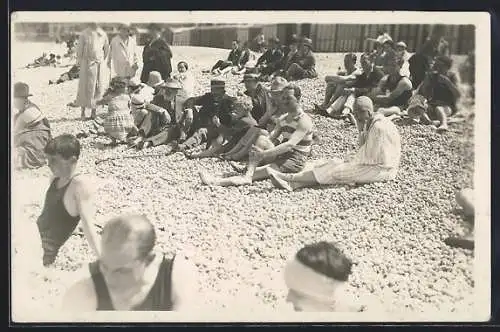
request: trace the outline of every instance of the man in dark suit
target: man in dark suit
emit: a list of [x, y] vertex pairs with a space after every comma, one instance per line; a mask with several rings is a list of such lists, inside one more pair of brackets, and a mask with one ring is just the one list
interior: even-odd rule
[[275, 37], [269, 39], [269, 44], [270, 46], [268, 50], [259, 58], [257, 62], [257, 66], [264, 78], [279, 69], [284, 55], [282, 50], [280, 46], [280, 40]]
[[141, 80], [144, 84], [148, 81], [149, 73], [153, 71], [158, 71], [164, 80], [170, 77], [172, 70], [171, 62], [172, 54], [170, 47], [162, 37], [161, 33], [161, 29], [157, 24], [152, 24], [149, 28], [151, 34], [149, 43], [144, 46], [143, 53], [143, 67], [141, 75]]

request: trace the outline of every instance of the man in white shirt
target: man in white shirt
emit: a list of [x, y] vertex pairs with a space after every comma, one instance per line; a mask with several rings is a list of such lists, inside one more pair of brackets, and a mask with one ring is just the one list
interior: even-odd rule
[[132, 30], [126, 25], [120, 26], [119, 34], [113, 38], [110, 44], [111, 53], [108, 59], [108, 66], [113, 65], [113, 69], [116, 76], [127, 78], [134, 77], [138, 68], [138, 58], [136, 40], [131, 34]]

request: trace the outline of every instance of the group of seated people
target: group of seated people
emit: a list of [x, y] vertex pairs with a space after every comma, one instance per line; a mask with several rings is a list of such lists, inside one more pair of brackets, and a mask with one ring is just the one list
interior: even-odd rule
[[[350, 53], [344, 57], [344, 70], [340, 70], [334, 75], [328, 75], [324, 78], [327, 84], [324, 101], [321, 105], [315, 105], [315, 112], [334, 118], [346, 118], [356, 125], [356, 120], [352, 113], [353, 109], [352, 105], [356, 97], [367, 96], [371, 98], [375, 105], [375, 111], [392, 119], [406, 116], [411, 122], [434, 125], [439, 132], [448, 131], [448, 118], [457, 112], [457, 102], [460, 96], [458, 85], [458, 79], [455, 73], [451, 71], [452, 60], [449, 56], [441, 55], [432, 58], [432, 62], [418, 86], [414, 86], [413, 77], [408, 75], [409, 71], [403, 71], [404, 65], [408, 62], [403, 43], [398, 43], [401, 47], [395, 50], [391, 48], [393, 44], [386, 40], [383, 45], [390, 50], [385, 49], [381, 52], [363, 53], [360, 59], [360, 68], [356, 67], [357, 59], [356, 54]], [[382, 60], [378, 59], [381, 54]]]
[[267, 48], [254, 64], [250, 60], [252, 55], [246, 41], [241, 48], [240, 42], [236, 40], [232, 42], [232, 48], [226, 60], [219, 60], [212, 68], [211, 73], [215, 75], [225, 74], [229, 72], [236, 74], [252, 73], [258, 75], [260, 81], [271, 81], [274, 77], [279, 76], [286, 78], [289, 81], [307, 78], [317, 78], [317, 73], [315, 67], [316, 61], [312, 49], [313, 49], [312, 40], [305, 37], [299, 38], [294, 34], [287, 46], [281, 45], [280, 40], [276, 37], [270, 37]]

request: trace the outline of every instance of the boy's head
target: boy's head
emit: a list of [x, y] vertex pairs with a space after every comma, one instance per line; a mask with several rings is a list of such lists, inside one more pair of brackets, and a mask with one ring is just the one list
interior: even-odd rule
[[348, 279], [351, 273], [352, 263], [334, 243], [322, 241], [313, 244], [307, 245], [298, 251], [294, 258], [288, 262], [285, 268], [285, 281], [289, 290], [287, 301], [292, 303], [296, 311], [307, 311], [328, 310], [335, 303], [336, 297], [336, 291], [344, 285]]
[[48, 165], [53, 174], [57, 177], [68, 176], [76, 165], [80, 156], [80, 143], [75, 136], [68, 134], [63, 134], [52, 139], [48, 142], [44, 149], [46, 155], [48, 160]]

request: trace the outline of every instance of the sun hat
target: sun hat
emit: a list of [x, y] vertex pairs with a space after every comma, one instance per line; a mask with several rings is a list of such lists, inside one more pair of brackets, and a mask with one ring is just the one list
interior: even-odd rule
[[270, 91], [273, 92], [277, 92], [281, 91], [288, 85], [288, 81], [285, 78], [278, 76], [276, 77], [275, 77], [271, 83]]
[[138, 87], [142, 85], [143, 85], [143, 84], [138, 77], [134, 77], [129, 80], [128, 85], [131, 87]]
[[210, 83], [211, 87], [216, 88], [225, 88], [225, 81], [220, 79], [212, 79]]
[[240, 82], [243, 83], [247, 81], [258, 81], [258, 77], [260, 77], [256, 74], [250, 73], [249, 74], [245, 74], [243, 77], [243, 80]]
[[161, 88], [178, 89], [182, 89], [182, 85], [176, 80], [171, 78], [168, 78], [161, 84], [157, 87]]
[[155, 87], [163, 83], [164, 81], [161, 76], [161, 74], [157, 71], [151, 71], [149, 75], [147, 84], [152, 87]]
[[21, 82], [19, 82], [14, 85], [14, 97], [17, 98], [26, 98], [32, 96], [32, 94], [30, 93], [28, 84]]
[[401, 47], [405, 49], [407, 48], [407, 46], [405, 42], [401, 41], [400, 41], [394, 46], [399, 47]]
[[145, 106], [146, 103], [144, 98], [138, 95], [133, 95], [131, 99], [131, 104], [137, 108], [141, 108]]

